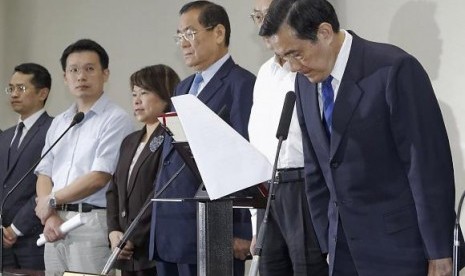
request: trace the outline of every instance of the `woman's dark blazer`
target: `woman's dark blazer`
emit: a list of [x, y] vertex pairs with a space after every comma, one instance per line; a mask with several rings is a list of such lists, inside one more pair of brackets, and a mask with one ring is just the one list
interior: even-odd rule
[[[156, 175], [162, 148], [163, 128], [158, 126], [155, 130], [146, 144], [134, 166], [130, 179], [128, 179], [130, 165], [142, 138], [146, 132], [146, 127], [129, 135], [124, 139], [121, 146], [118, 164], [109, 187], [106, 194], [107, 202], [107, 217], [108, 233], [115, 231], [120, 231], [124, 233], [143, 206], [148, 197], [152, 197], [153, 183]], [[148, 261], [149, 235], [151, 212], [152, 208], [147, 208], [145, 213], [130, 240], [134, 244], [135, 248], [132, 260], [124, 261], [119, 260], [116, 265], [117, 268], [128, 271], [137, 271], [155, 266], [155, 261]]]

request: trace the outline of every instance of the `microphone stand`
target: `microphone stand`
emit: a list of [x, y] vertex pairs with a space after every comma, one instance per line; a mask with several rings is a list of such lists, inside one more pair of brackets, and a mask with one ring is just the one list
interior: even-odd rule
[[274, 187], [276, 184], [276, 179], [277, 165], [282, 144], [283, 141], [287, 139], [288, 134], [293, 111], [295, 102], [295, 92], [289, 91], [286, 95], [280, 120], [277, 132], [278, 144], [273, 167], [272, 172], [272, 176], [269, 188], [267, 202], [264, 215], [257, 238], [256, 245], [253, 253], [253, 257], [251, 265], [249, 272], [249, 276], [254, 276], [258, 275], [259, 262], [262, 251], [263, 245], [268, 223], [268, 218], [271, 207], [271, 201], [274, 200]]
[[256, 245], [253, 253], [253, 257], [251, 265], [249, 272], [249, 276], [253, 276], [258, 275], [258, 269], [259, 261], [262, 251], [263, 244], [268, 222], [268, 217], [270, 210], [271, 206], [271, 202], [274, 198], [274, 189], [276, 178], [277, 165], [280, 151], [282, 143], [285, 139], [283, 137], [279, 137], [278, 145], [274, 163], [272, 173], [272, 178], [270, 182], [268, 194], [267, 202], [264, 215], [257, 238]]
[[[147, 209], [148, 207], [152, 205], [152, 198], [153, 192], [149, 194], [149, 195], [143, 207], [142, 207], [137, 215], [126, 230], [118, 244], [110, 256], [105, 265], [100, 275], [107, 275], [113, 266], [116, 261], [122, 250], [125, 246], [127, 242], [132, 235], [141, 218]], [[185, 166], [185, 162], [180, 168], [153, 197], [153, 199], [158, 198], [181, 172]]]
[[460, 218], [462, 206], [465, 196], [465, 192], [462, 193], [462, 194], [459, 202], [457, 214], [454, 227], [454, 232], [453, 253], [453, 276], [459, 276], [459, 256], [460, 258], [459, 251], [460, 243], [459, 236], [460, 222]]
[[24, 180], [37, 166], [42, 160], [54, 147], [71, 128], [75, 125], [81, 122], [84, 118], [84, 112], [77, 112], [73, 118], [73, 120], [69, 126], [49, 148], [33, 165], [21, 178], [20, 180], [15, 183], [15, 184], [2, 199], [0, 207], [0, 276], [4, 275], [3, 274], [3, 209], [6, 202], [8, 198], [17, 188]]

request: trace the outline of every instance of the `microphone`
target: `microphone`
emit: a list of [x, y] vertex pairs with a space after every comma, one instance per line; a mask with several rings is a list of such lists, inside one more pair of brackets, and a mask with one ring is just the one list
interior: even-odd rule
[[71, 123], [65, 131], [61, 135], [37, 161], [33, 165], [15, 184], [2, 199], [0, 207], [0, 276], [3, 272], [3, 209], [6, 202], [8, 198], [17, 188], [24, 180], [37, 166], [40, 162], [55, 146], [70, 129], [77, 124], [78, 124], [83, 120], [85, 116], [83, 112], [79, 112], [75, 114]]
[[76, 113], [69, 127], [70, 128], [77, 124], [78, 124], [84, 119], [85, 115], [83, 112], [79, 112], [77, 113]]
[[254, 276], [258, 275], [258, 271], [259, 261], [261, 255], [262, 249], [267, 227], [268, 217], [270, 211], [271, 205], [271, 201], [274, 197], [273, 192], [276, 179], [277, 164], [281, 147], [283, 141], [286, 140], [289, 132], [290, 123], [292, 118], [293, 111], [295, 104], [296, 96], [293, 91], [288, 91], [285, 98], [281, 115], [276, 135], [276, 138], [278, 138], [278, 142], [277, 149], [272, 172], [272, 176], [269, 188], [267, 202], [264, 215], [257, 238], [256, 245], [253, 253], [253, 257], [251, 265], [248, 276]]
[[296, 96], [294, 92], [290, 91], [286, 94], [285, 98], [281, 115], [279, 124], [277, 129], [276, 138], [280, 139], [281, 136], [283, 140], [286, 140], [288, 135], [289, 131], [290, 124], [294, 108], [296, 99]]

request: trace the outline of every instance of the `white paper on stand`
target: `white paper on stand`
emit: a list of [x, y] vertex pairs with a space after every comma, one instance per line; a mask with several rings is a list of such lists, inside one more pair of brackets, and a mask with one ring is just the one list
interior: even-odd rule
[[270, 179], [272, 171], [272, 166], [265, 156], [254, 147], [244, 138], [193, 95], [186, 94], [181, 96], [173, 97], [172, 100], [193, 154], [195, 160], [209, 196], [212, 200], [220, 198], [232, 193], [255, 185], [261, 183]]
[[[66, 234], [71, 231], [85, 224], [85, 222], [83, 216], [82, 218], [80, 213], [63, 223], [60, 227], [60, 231], [64, 234]], [[45, 244], [47, 242], [45, 236], [42, 234], [40, 234], [39, 238], [36, 242], [37, 246], [41, 246]]]

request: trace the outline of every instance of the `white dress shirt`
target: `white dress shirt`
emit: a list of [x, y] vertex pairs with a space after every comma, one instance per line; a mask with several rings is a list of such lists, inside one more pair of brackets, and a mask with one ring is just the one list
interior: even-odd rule
[[[273, 57], [262, 65], [258, 73], [254, 88], [253, 103], [248, 127], [250, 142], [255, 147], [267, 157], [272, 165], [274, 162], [278, 141], [276, 134], [277, 129], [280, 119], [286, 93], [289, 91], [294, 91], [296, 74], [289, 71], [286, 66], [282, 66], [277, 62], [275, 57]], [[294, 108], [288, 138], [283, 142], [278, 163], [278, 168], [299, 168], [304, 166], [302, 139], [301, 130], [297, 119], [296, 108]]]
[[[270, 163], [274, 164], [278, 141], [276, 134], [277, 129], [280, 119], [286, 93], [289, 91], [294, 91], [296, 74], [287, 69], [285, 63], [282, 67], [274, 56], [261, 66], [256, 79], [253, 95], [253, 105], [251, 111], [248, 128], [250, 143], [266, 156]], [[294, 108], [289, 130], [288, 138], [282, 144], [278, 161], [278, 168], [299, 168], [304, 166], [302, 139], [301, 131], [297, 117], [296, 108]], [[256, 235], [256, 210], [251, 209], [253, 234]]]
[[[338, 90], [347, 64], [351, 48], [353, 38], [351, 34], [346, 31], [341, 29], [345, 36], [343, 43], [337, 57], [335, 64], [331, 73], [330, 73], [333, 78], [331, 83], [333, 88], [334, 94], [334, 102], [338, 94]], [[323, 103], [322, 92], [322, 86], [319, 82], [318, 87], [320, 114], [322, 116], [323, 109], [322, 107]]]
[[[104, 172], [109, 174], [113, 174], [117, 163], [121, 142], [129, 133], [133, 132], [134, 128], [132, 121], [128, 114], [121, 108], [110, 101], [104, 93], [86, 114], [84, 119], [81, 123], [76, 125], [64, 136], [41, 162], [36, 169], [35, 173], [49, 176], [52, 180], [53, 184], [53, 193], [72, 183], [77, 178], [92, 171]], [[73, 104], [70, 108], [56, 117], [52, 123], [48, 131], [43, 152], [47, 150], [69, 126], [77, 110], [76, 104]], [[106, 207], [106, 199], [105, 195], [107, 188], [104, 188], [85, 198], [72, 203], [79, 203], [83, 202], [102, 207]]]

